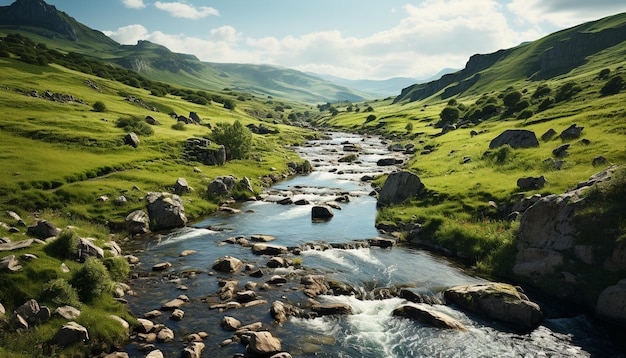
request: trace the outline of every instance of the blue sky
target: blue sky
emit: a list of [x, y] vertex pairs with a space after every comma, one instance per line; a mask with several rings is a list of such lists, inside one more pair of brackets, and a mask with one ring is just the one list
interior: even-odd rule
[[[522, 42], [535, 40], [555, 31], [592, 20], [626, 11], [626, 1], [621, 0], [334, 0], [112, 0], [45, 0], [89, 27], [102, 31], [120, 43], [133, 45], [139, 40], [146, 40], [161, 44], [177, 52], [190, 53], [207, 62], [263, 63], [352, 79], [382, 79], [397, 77], [427, 78], [445, 68], [463, 68], [470, 55], [477, 53], [488, 53], [518, 45]], [[11, 4], [14, 0], [0, 0], [2, 6]]]

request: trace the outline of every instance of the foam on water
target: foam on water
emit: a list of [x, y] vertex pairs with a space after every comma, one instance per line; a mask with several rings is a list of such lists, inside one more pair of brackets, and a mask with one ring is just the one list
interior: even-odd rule
[[175, 230], [164, 236], [156, 245], [158, 246], [167, 245], [180, 242], [185, 241], [203, 236], [207, 236], [212, 235], [217, 233], [214, 231], [207, 229], [188, 227], [183, 227], [183, 228]]

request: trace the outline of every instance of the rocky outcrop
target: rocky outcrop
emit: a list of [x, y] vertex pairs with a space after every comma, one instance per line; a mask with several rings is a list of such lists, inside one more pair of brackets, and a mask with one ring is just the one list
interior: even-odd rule
[[183, 203], [179, 195], [162, 192], [150, 192], [146, 197], [148, 204], [148, 211], [149, 217], [155, 229], [162, 230], [176, 228], [184, 226], [187, 222], [187, 220]]
[[177, 179], [176, 183], [174, 184], [173, 189], [174, 193], [178, 195], [182, 195], [193, 191], [193, 190], [189, 185], [186, 179], [181, 177]]
[[[626, 306], [620, 302], [625, 283], [610, 280], [616, 273], [626, 271], [626, 244], [620, 244], [614, 236], [619, 234], [611, 220], [610, 208], [614, 205], [610, 201], [620, 201], [618, 197], [604, 198], [605, 202], [589, 201], [590, 188], [597, 186], [603, 187], [612, 185], [611, 180], [618, 167], [611, 167], [580, 183], [573, 189], [562, 194], [546, 196], [537, 200], [520, 216], [520, 226], [516, 243], [517, 251], [513, 268], [513, 273], [518, 279], [537, 287], [551, 294], [576, 304], [589, 310], [595, 310], [599, 317], [626, 325]], [[597, 208], [607, 208], [606, 212]]]
[[124, 144], [134, 147], [132, 148], [136, 148], [139, 146], [140, 142], [140, 140], [137, 134], [133, 132], [131, 132], [126, 135], [123, 140]]
[[397, 172], [391, 173], [385, 182], [379, 194], [378, 203], [380, 205], [385, 205], [398, 204], [409, 198], [417, 195], [423, 191], [425, 187], [418, 175], [408, 171], [401, 171]]
[[249, 353], [261, 356], [269, 356], [276, 353], [280, 352], [282, 348], [280, 340], [267, 331], [260, 332], [250, 332], [250, 338], [247, 350]]
[[527, 130], [506, 130], [491, 141], [489, 147], [491, 149], [497, 148], [504, 145], [508, 145], [514, 149], [525, 148], [538, 147], [539, 143], [536, 136], [534, 132]]
[[44, 220], [40, 220], [33, 226], [28, 227], [27, 232], [30, 235], [42, 240], [47, 238], [54, 237], [60, 234], [61, 230], [57, 228], [54, 224], [48, 221]]
[[467, 285], [454, 287], [444, 291], [444, 296], [447, 301], [467, 310], [486, 317], [492, 319], [504, 322], [522, 330], [533, 330], [543, 319], [543, 315], [539, 306], [535, 303], [530, 301], [524, 294], [519, 292], [514, 286], [507, 284], [490, 282], [492, 283]]
[[128, 232], [132, 235], [140, 235], [149, 232], [149, 226], [150, 220], [148, 214], [143, 210], [136, 210], [127, 215], [125, 219], [125, 227]]
[[226, 156], [225, 147], [222, 145], [212, 145], [210, 140], [203, 138], [194, 138], [186, 139], [183, 150], [183, 155], [186, 160], [191, 161], [195, 161], [207, 165], [223, 165], [226, 161]]
[[517, 185], [522, 191], [535, 190], [543, 188], [547, 182], [547, 181], [544, 176], [539, 176], [541, 177], [529, 177], [519, 178], [516, 183]]
[[617, 324], [626, 327], [626, 279], [622, 279], [616, 285], [608, 287], [601, 293], [598, 299], [595, 312], [597, 317]]
[[217, 177], [209, 183], [208, 188], [208, 192], [213, 195], [218, 196], [224, 196], [230, 194], [234, 188], [236, 183], [236, 178], [232, 175], [227, 176], [221, 176]]
[[89, 337], [87, 329], [74, 321], [70, 321], [61, 327], [54, 336], [53, 339], [54, 342], [62, 346], [67, 346], [79, 342], [85, 342], [89, 340]]
[[334, 215], [334, 213], [332, 209], [329, 205], [315, 205], [317, 206], [313, 206], [311, 212], [311, 216], [313, 220], [326, 220], [331, 219]]

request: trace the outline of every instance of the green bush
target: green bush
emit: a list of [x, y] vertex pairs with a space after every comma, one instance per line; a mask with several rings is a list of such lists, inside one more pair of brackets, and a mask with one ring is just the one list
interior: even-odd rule
[[615, 76], [607, 81], [605, 85], [601, 88], [601, 94], [605, 96], [616, 94], [620, 92], [624, 87], [624, 82], [622, 77], [620, 76]]
[[106, 112], [107, 110], [107, 108], [103, 101], [96, 101], [93, 106], [93, 110], [96, 112]]
[[42, 293], [40, 294], [39, 301], [57, 307], [65, 305], [76, 307], [80, 307], [80, 300], [76, 289], [67, 281], [61, 278], [58, 278], [46, 283], [43, 287]]
[[133, 132], [139, 135], [149, 136], [154, 133], [153, 129], [142, 119], [137, 117], [121, 117], [116, 122], [116, 126], [123, 129], [127, 133]]
[[44, 247], [44, 251], [49, 255], [57, 258], [64, 259], [72, 259], [76, 257], [78, 244], [79, 239], [77, 234], [72, 230], [67, 230], [62, 232], [56, 239]]
[[237, 120], [232, 124], [221, 122], [215, 124], [211, 137], [218, 144], [224, 145], [226, 153], [227, 160], [236, 159], [246, 159], [252, 147], [252, 133]]
[[532, 117], [534, 114], [534, 112], [530, 109], [525, 109], [519, 114], [517, 118], [521, 120], [527, 119]]
[[376, 120], [376, 115], [371, 114], [369, 115], [368, 115], [365, 121], [365, 123], [366, 123]]
[[186, 130], [185, 123], [181, 121], [178, 121], [178, 122], [172, 125], [171, 128], [175, 130], [183, 131]]
[[123, 282], [127, 280], [130, 274], [130, 266], [126, 259], [119, 257], [115, 258], [111, 257], [103, 260], [103, 263], [109, 272], [109, 275], [113, 281], [119, 282]]
[[522, 94], [518, 91], [511, 91], [504, 95], [503, 100], [504, 105], [509, 108], [514, 108], [519, 101], [521, 100], [522, 96]]
[[449, 124], [454, 122], [458, 120], [460, 116], [460, 112], [458, 108], [449, 106], [447, 106], [441, 111], [440, 116], [441, 121], [440, 124]]
[[92, 257], [87, 259], [81, 268], [75, 272], [70, 282], [72, 286], [76, 287], [81, 301], [88, 303], [100, 296], [111, 293], [113, 289], [113, 283], [106, 267], [100, 260]]

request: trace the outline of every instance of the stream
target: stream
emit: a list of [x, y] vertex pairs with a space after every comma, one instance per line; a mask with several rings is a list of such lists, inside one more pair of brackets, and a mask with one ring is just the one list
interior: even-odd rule
[[[142, 261], [133, 271], [139, 276], [129, 283], [135, 294], [126, 297], [130, 309], [138, 318], [184, 293], [190, 300], [181, 307], [185, 314], [181, 321], [170, 320], [167, 312], [152, 321], [164, 324], [175, 332], [175, 341], [168, 343], [153, 343], [167, 357], [179, 357], [184, 346], [183, 337], [191, 333], [207, 332], [203, 357], [231, 357], [245, 354], [246, 347], [240, 343], [224, 344], [234, 334], [221, 328], [220, 323], [225, 316], [235, 317], [245, 325], [257, 322], [281, 340], [283, 350], [295, 357], [569, 357], [618, 356], [625, 354], [606, 327], [597, 325], [586, 315], [548, 314], [543, 323], [531, 333], [520, 334], [500, 324], [462, 311], [453, 306], [435, 305], [436, 309], [461, 321], [469, 330], [464, 332], [428, 327], [406, 318], [393, 317], [391, 311], [407, 301], [400, 298], [372, 299], [377, 289], [401, 286], [443, 302], [442, 290], [455, 285], [485, 282], [447, 259], [413, 247], [401, 245], [386, 250], [378, 247], [321, 249], [323, 243], [342, 244], [381, 236], [375, 227], [376, 199], [369, 195], [372, 186], [360, 179], [365, 175], [376, 175], [396, 170], [395, 166], [376, 166], [380, 158], [409, 159], [401, 152], [389, 152], [386, 143], [378, 138], [330, 132], [331, 139], [316, 140], [296, 149], [300, 156], [313, 164], [314, 170], [311, 174], [298, 176], [270, 187], [261, 200], [243, 203], [238, 214], [217, 213], [187, 227], [133, 243], [134, 254]], [[291, 318], [282, 326], [276, 325], [268, 310], [275, 300], [297, 305], [308, 300], [301, 290], [300, 277], [309, 274], [324, 274], [327, 279], [349, 285], [371, 299], [358, 299], [354, 296], [319, 296], [315, 298], [324, 304], [348, 303], [354, 314], [346, 316], [327, 316], [311, 319]], [[304, 248], [298, 256], [288, 255], [300, 263], [295, 267], [271, 269], [266, 267], [269, 256], [254, 255], [249, 247], [224, 243], [225, 239], [241, 236], [247, 238], [256, 234], [272, 235], [277, 239], [269, 244]], [[217, 294], [220, 289], [219, 278], [239, 280], [238, 291], [248, 284], [266, 304], [239, 309], [209, 309], [213, 305], [221, 302]], [[212, 268], [214, 261], [228, 255], [263, 270], [263, 277], [252, 277], [244, 270], [231, 274], [216, 272]], [[312, 222], [310, 206], [347, 196], [350, 202], [340, 202], [333, 218], [325, 222]], [[343, 150], [347, 142], [361, 146], [358, 161], [351, 163], [341, 163], [337, 160], [348, 153]], [[271, 277], [278, 274], [287, 278], [287, 284], [259, 289]], [[281, 205], [276, 202], [286, 197], [308, 200], [308, 205]], [[132, 357], [146, 357], [136, 342], [125, 347]], [[173, 265], [164, 272], [152, 272], [152, 266], [167, 261]], [[184, 250], [196, 250], [196, 255], [179, 256]]]

